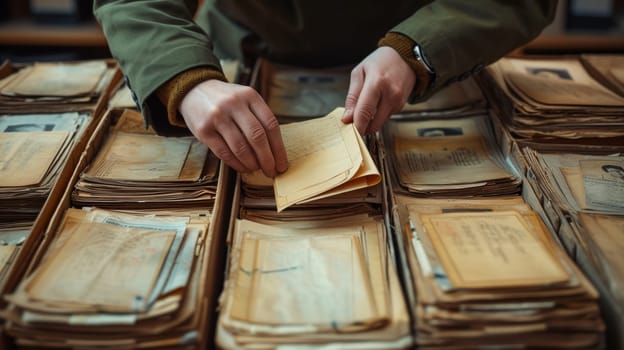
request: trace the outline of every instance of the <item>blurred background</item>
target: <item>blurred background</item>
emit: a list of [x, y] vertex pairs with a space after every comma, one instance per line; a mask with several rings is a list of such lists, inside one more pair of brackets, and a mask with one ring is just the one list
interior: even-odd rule
[[[97, 23], [91, 14], [92, 0], [0, 0], [0, 60], [10, 59], [15, 62], [53, 61], [111, 57], [106, 41]], [[516, 50], [511, 54], [569, 54], [585, 52], [602, 53], [624, 53], [624, 0], [560, 0], [557, 18], [537, 39], [525, 46]]]

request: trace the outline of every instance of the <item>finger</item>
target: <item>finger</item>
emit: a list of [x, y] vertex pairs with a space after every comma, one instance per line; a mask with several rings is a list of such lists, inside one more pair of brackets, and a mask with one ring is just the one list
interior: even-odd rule
[[377, 110], [375, 115], [368, 125], [366, 132], [368, 134], [374, 133], [380, 130], [385, 122], [390, 116], [394, 108], [391, 102], [386, 99], [382, 96], [377, 107]]
[[233, 155], [243, 166], [247, 172], [259, 169], [259, 166], [255, 154], [243, 133], [236, 123], [228, 123], [217, 126], [217, 129], [223, 139], [229, 150]]
[[245, 137], [247, 142], [251, 147], [250, 151], [253, 153], [260, 167], [265, 175], [269, 177], [273, 177], [276, 175], [275, 164], [275, 160], [269, 143], [267, 134], [264, 127], [255, 113], [251, 110], [248, 110], [242, 113], [237, 114], [236, 121], [240, 130], [241, 130]]
[[370, 123], [373, 121], [377, 113], [377, 109], [381, 99], [381, 94], [369, 78], [368, 83], [365, 82], [355, 108], [353, 118], [354, 124], [356, 128], [361, 135], [365, 135]]
[[342, 118], [342, 122], [347, 123], [353, 122], [354, 112], [359, 97], [364, 84], [365, 78], [363, 69], [356, 67], [351, 74], [349, 87], [347, 95], [345, 101], [345, 112]]
[[261, 100], [251, 103], [250, 107], [252, 111], [264, 128], [270, 149], [270, 153], [272, 156], [274, 169], [277, 173], [281, 173], [287, 170], [288, 166], [287, 152], [285, 148], [280, 130], [279, 124], [276, 118], [264, 101]]
[[224, 139], [220, 135], [216, 134], [217, 135], [213, 136], [205, 141], [206, 144], [209, 148], [215, 155], [229, 166], [238, 172], [244, 173], [249, 171], [234, 155], [230, 150]]

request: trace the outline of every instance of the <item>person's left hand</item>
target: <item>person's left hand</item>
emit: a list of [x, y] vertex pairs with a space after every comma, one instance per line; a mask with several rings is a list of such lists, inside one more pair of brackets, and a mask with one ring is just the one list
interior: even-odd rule
[[375, 132], [381, 129], [384, 123], [392, 114], [400, 111], [407, 101], [416, 81], [416, 74], [412, 69], [393, 48], [386, 46], [381, 46], [374, 51], [352, 70], [349, 88], [345, 103], [345, 111], [342, 121], [346, 123], [353, 122], [357, 130], [363, 135]]

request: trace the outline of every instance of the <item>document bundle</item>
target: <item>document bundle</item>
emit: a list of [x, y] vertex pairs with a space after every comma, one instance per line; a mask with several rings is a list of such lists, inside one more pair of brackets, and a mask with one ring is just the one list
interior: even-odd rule
[[103, 144], [87, 169], [82, 173], [72, 196], [73, 202], [78, 206], [95, 206], [103, 208], [163, 208], [213, 206], [215, 200], [219, 161], [205, 146], [193, 137], [170, 138], [158, 136], [150, 129], [144, 129], [141, 115], [135, 111], [126, 109], [115, 125], [111, 127]]
[[395, 266], [389, 253], [385, 228], [382, 221], [368, 217], [344, 217], [339, 221], [293, 222], [267, 225], [243, 219], [236, 220], [233, 229], [227, 276], [221, 302], [216, 341], [220, 347], [230, 349], [264, 349], [284, 347], [304, 347], [353, 348], [370, 347], [388, 349], [404, 349], [412, 345], [409, 318]]
[[489, 125], [487, 116], [477, 115], [454, 118], [435, 118], [427, 119], [421, 118], [392, 120], [386, 123], [383, 134], [388, 164], [388, 176], [394, 185], [394, 190], [417, 196], [456, 197], [492, 196], [519, 193], [521, 178], [515, 174], [513, 167], [504, 158]]
[[340, 119], [345, 109], [339, 108], [324, 117], [286, 124], [281, 127], [282, 135], [286, 149], [289, 163], [288, 170], [272, 179], [267, 178], [259, 171], [241, 176], [243, 193], [240, 205], [247, 208], [270, 209], [280, 212], [274, 215], [285, 216], [293, 215], [300, 216], [295, 210], [284, 210], [291, 207], [299, 212], [306, 211], [306, 215], [318, 216], [323, 214], [323, 207], [327, 208], [345, 205], [350, 205], [354, 208], [363, 208], [362, 203], [381, 204], [380, 187], [381, 176], [377, 166], [377, 162], [364, 141], [352, 124], [344, 124]]
[[402, 197], [400, 201], [401, 220], [412, 286], [416, 292], [415, 316], [416, 342], [420, 348], [453, 349], [470, 349], [481, 347], [505, 348], [509, 347], [579, 349], [604, 348], [604, 327], [598, 303], [598, 293], [554, 239], [538, 215], [519, 197], [462, 200], [458, 199], [425, 199]]
[[100, 347], [134, 349], [155, 348], [182, 349], [206, 343], [206, 320], [210, 312], [205, 297], [211, 284], [206, 280], [211, 238], [209, 228], [211, 216], [199, 216], [176, 213], [124, 213], [93, 208], [77, 209], [70, 208], [65, 211], [62, 222], [54, 232], [52, 242], [33, 270], [6, 299], [8, 303], [5, 328], [19, 346], [44, 347], [87, 348]]
[[[530, 181], [532, 188], [544, 198], [543, 202], [548, 204], [549, 209], [546, 214], [567, 249], [576, 262], [586, 270], [591, 272], [590, 277], [602, 294], [612, 328], [621, 328], [624, 324], [624, 293], [621, 288], [624, 284], [624, 259], [620, 253], [624, 228], [624, 158], [620, 155], [596, 155], [565, 153], [544, 153], [525, 147], [526, 161], [534, 176]], [[621, 333], [612, 332], [612, 345], [624, 343]]]
[[[518, 58], [504, 58], [486, 68], [487, 75], [485, 81], [489, 82], [484, 90], [490, 93], [492, 104], [500, 110], [499, 114], [511, 132], [521, 138], [532, 139], [556, 139], [571, 140], [585, 138], [596, 138], [600, 139], [619, 138], [624, 134], [624, 124], [622, 117], [624, 109], [624, 96], [611, 88], [622, 84], [622, 58], [594, 58], [591, 56], [582, 58], [577, 57], [544, 59]], [[600, 82], [608, 82], [607, 86]]]
[[40, 113], [63, 112], [82, 110], [92, 107], [104, 93], [115, 77], [117, 70], [116, 65], [103, 60], [94, 60], [79, 62], [57, 62], [45, 63], [39, 62], [29, 65], [14, 65], [7, 61], [0, 66], [0, 113], [22, 113], [35, 112]]

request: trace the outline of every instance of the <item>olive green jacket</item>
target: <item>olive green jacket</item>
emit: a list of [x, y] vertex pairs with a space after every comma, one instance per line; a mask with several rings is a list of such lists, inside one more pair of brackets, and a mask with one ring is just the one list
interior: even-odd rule
[[220, 70], [219, 58], [243, 59], [243, 53], [265, 57], [273, 61], [304, 66], [330, 66], [359, 62], [377, 47], [377, 43], [387, 32], [395, 32], [408, 37], [421, 46], [437, 75], [430, 90], [435, 90], [452, 82], [463, 79], [537, 36], [554, 17], [557, 0], [439, 0], [435, 1], [395, 0], [204, 0], [199, 10], [196, 1], [152, 0], [145, 1], [125, 0], [94, 0], [94, 14], [101, 24], [113, 55], [119, 63], [146, 119], [158, 132], [170, 134], [187, 133], [182, 127], [177, 129], [167, 124], [166, 108], [155, 95], [156, 89], [174, 76], [191, 68], [204, 67]]

